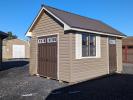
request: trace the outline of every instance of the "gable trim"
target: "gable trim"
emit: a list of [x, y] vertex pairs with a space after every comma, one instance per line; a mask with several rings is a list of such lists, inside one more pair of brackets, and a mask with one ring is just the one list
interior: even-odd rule
[[41, 14], [44, 9], [46, 12], [47, 12], [60, 22], [64, 25], [64, 31], [71, 30], [79, 31], [84, 32], [95, 33], [100, 35], [104, 35], [111, 36], [119, 37], [123, 38], [127, 36], [118, 35], [110, 34], [103, 32], [94, 31], [83, 29], [77, 28], [73, 28], [67, 24], [58, 17], [55, 15], [45, 7], [43, 6], [36, 17], [31, 25], [26, 33], [27, 38], [28, 37], [31, 37], [32, 36], [32, 32], [30, 31], [37, 20]]
[[54, 14], [44, 7], [42, 7], [38, 14], [31, 25], [26, 34], [26, 36], [27, 36], [31, 37], [32, 36], [32, 32], [30, 32], [31, 29], [41, 14], [44, 9], [46, 11], [56, 19], [61, 22], [64, 26], [64, 30], [68, 29], [69, 28], [71, 27], [68, 25], [59, 18], [56, 16]]

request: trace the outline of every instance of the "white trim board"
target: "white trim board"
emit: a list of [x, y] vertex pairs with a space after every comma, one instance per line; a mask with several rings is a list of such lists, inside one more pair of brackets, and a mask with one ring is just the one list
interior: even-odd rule
[[78, 59], [92, 58], [101, 58], [101, 37], [100, 36], [96, 36], [96, 56], [94, 56], [82, 57], [82, 34], [78, 33], [76, 33], [75, 36], [75, 58]]
[[109, 63], [109, 37], [107, 37], [107, 46], [106, 44], [107, 48], [107, 58], [108, 56], [107, 60], [108, 60], [107, 65], [108, 69], [107, 67], [107, 73], [110, 74], [110, 70], [109, 66], [110, 68]]
[[77, 28], [73, 28], [66, 24], [66, 23], [56, 16], [46, 8], [44, 7], [42, 7], [37, 16], [31, 25], [26, 34], [26, 36], [32, 37], [30, 36], [32, 36], [32, 32], [30, 32], [31, 29], [38, 18], [43, 10], [47, 11], [49, 14], [50, 14], [56, 19], [61, 22], [64, 26], [64, 31], [68, 30], [72, 30], [84, 32], [94, 33], [102, 35], [112, 36], [119, 37], [127, 37], [125, 36], [117, 35], [105, 33], [106, 32], [101, 32], [88, 30]]
[[45, 10], [50, 14], [64, 25], [64, 29], [67, 29], [71, 27], [68, 25], [59, 18], [54, 15], [54, 14], [44, 7], [43, 6], [35, 19], [28, 30], [26, 34], [26, 36], [32, 36], [32, 32], [30, 32], [31, 29], [38, 18], [43, 10]]
[[95, 33], [101, 35], [113, 36], [118, 37], [127, 37], [125, 36], [115, 35], [102, 32], [100, 32], [88, 30], [76, 28], [71, 28], [66, 30], [73, 30], [78, 31], [91, 33]]

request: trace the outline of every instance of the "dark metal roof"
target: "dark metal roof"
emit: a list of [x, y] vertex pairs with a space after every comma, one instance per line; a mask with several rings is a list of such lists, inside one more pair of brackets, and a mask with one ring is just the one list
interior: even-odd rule
[[0, 31], [0, 38], [4, 39], [4, 38], [8, 37], [8, 34], [4, 32]]
[[107, 33], [108, 34], [114, 35], [127, 36], [117, 30], [106, 24], [98, 20], [93, 19], [86, 17], [75, 14], [61, 10], [51, 7], [44, 5], [42, 6], [44, 7], [51, 12], [56, 16], [61, 19], [64, 23], [68, 24], [70, 27], [75, 28], [83, 29], [88, 30], [94, 31]]

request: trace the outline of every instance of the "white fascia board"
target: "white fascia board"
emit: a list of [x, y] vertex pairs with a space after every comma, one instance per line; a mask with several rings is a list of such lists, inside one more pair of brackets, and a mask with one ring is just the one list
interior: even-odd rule
[[35, 19], [32, 24], [28, 30], [26, 34], [26, 36], [30, 36], [28, 37], [32, 36], [32, 32], [31, 34], [30, 29], [31, 29], [38, 18], [43, 10], [45, 10], [50, 14], [64, 25], [64, 31], [69, 30], [74, 30], [84, 32], [97, 33], [95, 34], [105, 35], [118, 37], [122, 37], [123, 38], [127, 36], [125, 36], [115, 35], [101, 32], [94, 31], [82, 29], [77, 28], [73, 28], [68, 25], [59, 18], [56, 16], [54, 14], [44, 7], [42, 7], [42, 8]]
[[32, 36], [32, 32], [30, 32], [28, 31], [25, 36], [27, 37], [31, 37]]
[[127, 36], [125, 36], [115, 35], [106, 33], [94, 31], [82, 29], [76, 28], [69, 28], [66, 30], [72, 30], [84, 32], [95, 33], [101, 35], [113, 36], [118, 37], [122, 37], [123, 38]]
[[31, 35], [32, 33], [30, 31], [36, 21], [41, 13], [43, 9], [41, 9], [38, 14], [36, 18], [35, 18], [33, 22], [29, 28], [26, 34], [26, 36], [30, 36], [29, 37], [33, 35]]
[[[45, 10], [51, 15], [59, 21], [64, 25], [64, 27], [70, 28], [70, 26], [66, 24], [66, 23], [56, 16], [51, 12], [44, 7], [42, 8]], [[65, 29], [64, 28], [64, 30], [65, 30]]]
[[46, 11], [56, 19], [61, 22], [64, 26], [64, 30], [66, 30], [70, 29], [70, 26], [68, 25], [59, 18], [56, 16], [54, 14], [44, 7], [42, 7], [42, 8], [35, 19], [32, 24], [28, 30], [26, 34], [26, 36], [32, 36], [32, 32], [30, 32], [30, 28], [31, 29], [38, 18], [43, 10], [45, 10]]

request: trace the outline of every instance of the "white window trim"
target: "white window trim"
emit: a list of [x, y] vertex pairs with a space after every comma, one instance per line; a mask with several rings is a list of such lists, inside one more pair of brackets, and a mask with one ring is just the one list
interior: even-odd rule
[[101, 38], [98, 34], [96, 37], [96, 56], [94, 56], [82, 57], [82, 34], [78, 33], [76, 34], [75, 35], [75, 51], [76, 59], [80, 59], [91, 58], [101, 58]]
[[82, 34], [77, 34], [79, 33], [75, 34], [76, 38], [75, 36], [75, 44], [76, 42], [75, 47], [75, 54], [76, 52], [75, 56], [76, 54], [76, 59], [81, 59], [82, 55]]

